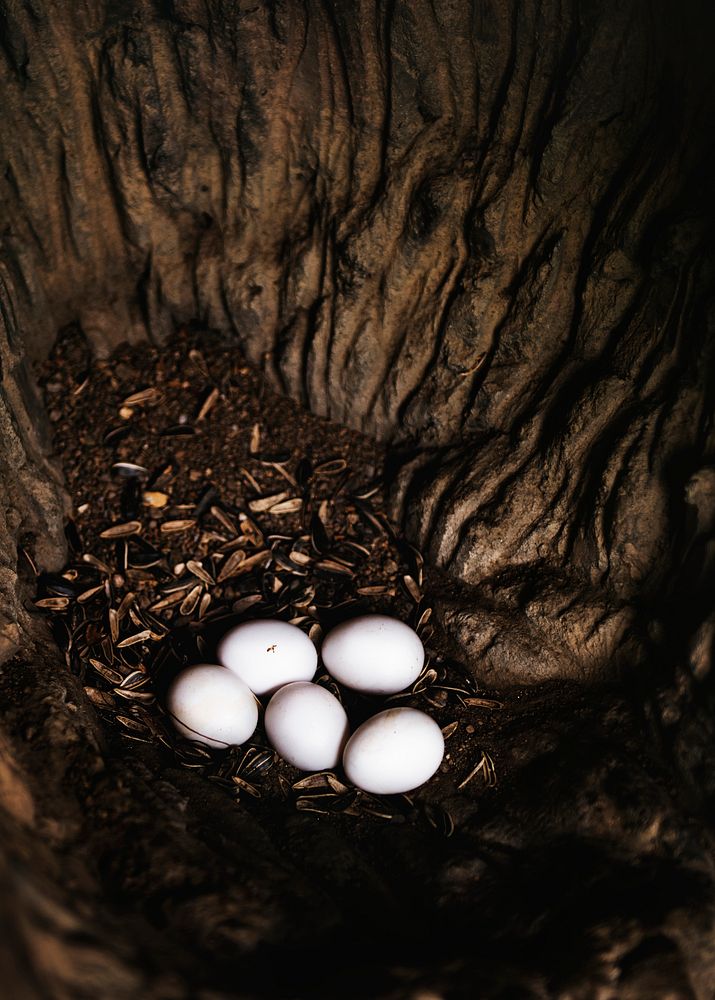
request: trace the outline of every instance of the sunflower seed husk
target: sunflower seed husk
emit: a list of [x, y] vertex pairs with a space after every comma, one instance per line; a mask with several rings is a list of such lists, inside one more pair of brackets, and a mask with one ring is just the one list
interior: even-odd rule
[[317, 475], [335, 475], [343, 471], [347, 468], [347, 460], [340, 458], [326, 461], [314, 466], [313, 473]]
[[338, 794], [344, 794], [349, 792], [350, 788], [343, 783], [332, 773], [328, 772], [326, 775], [327, 782], [331, 789]]
[[444, 726], [442, 729], [443, 738], [446, 740], [450, 738], [456, 731], [459, 726], [459, 720], [456, 720]]
[[430, 606], [424, 609], [419, 618], [416, 625], [416, 630], [420, 630], [426, 626], [432, 616], [433, 610]]
[[107, 664], [90, 657], [90, 662], [92, 666], [101, 677], [110, 684], [114, 685], [121, 684], [123, 679], [119, 671], [107, 666]]
[[240, 474], [254, 491], [259, 494], [263, 492], [261, 486], [255, 478], [245, 467], [241, 466], [239, 469]]
[[262, 773], [268, 770], [274, 765], [276, 758], [275, 752], [271, 750], [261, 750], [254, 753], [247, 762], [245, 756], [240, 768], [241, 773], [246, 775]]
[[249, 539], [256, 545], [263, 543], [263, 534], [254, 521], [245, 514], [240, 514], [241, 530], [241, 534]]
[[377, 515], [369, 503], [355, 499], [354, 503], [356, 509], [365, 522], [373, 528], [380, 534], [389, 534], [387, 526]]
[[278, 463], [271, 463], [273, 468], [293, 487], [297, 489], [299, 485], [297, 481], [283, 465]]
[[137, 464], [126, 462], [116, 462], [112, 467], [112, 471], [116, 472], [119, 476], [126, 478], [134, 478], [148, 475], [148, 469]]
[[82, 556], [82, 560], [95, 568], [105, 575], [110, 576], [113, 574], [113, 570], [107, 564], [90, 553], [84, 553]]
[[261, 798], [261, 791], [254, 785], [246, 781], [241, 776], [234, 775], [232, 779], [234, 783], [240, 790], [245, 792], [255, 798]]
[[301, 510], [303, 505], [303, 499], [294, 497], [277, 503], [269, 508], [269, 513], [272, 515], [279, 515], [295, 513]]
[[147, 734], [151, 732], [149, 728], [144, 724], [135, 719], [124, 716], [118, 715], [116, 717], [116, 721], [128, 729], [135, 732]]
[[193, 612], [197, 605], [201, 596], [202, 588], [202, 584], [196, 584], [184, 598], [179, 609], [181, 615], [189, 615]]
[[331, 573], [348, 576], [355, 576], [353, 569], [346, 565], [333, 559], [327, 559], [315, 562], [315, 568]]
[[111, 526], [100, 533], [99, 537], [103, 539], [119, 539], [132, 536], [140, 533], [142, 529], [142, 523], [139, 521], [131, 521]]
[[282, 492], [276, 494], [256, 499], [249, 502], [248, 507], [251, 512], [256, 513], [264, 512], [270, 510], [279, 503], [289, 497], [289, 492]]
[[86, 695], [92, 703], [94, 705], [99, 708], [112, 709], [116, 707], [115, 702], [111, 694], [92, 687], [85, 686], [84, 691]]
[[66, 597], [72, 599], [77, 597], [79, 590], [74, 580], [69, 578], [71, 574], [64, 574], [60, 577], [53, 574], [42, 574], [41, 584], [49, 595], [55, 596]]
[[196, 420], [198, 422], [202, 421], [208, 414], [218, 400], [220, 395], [220, 391], [217, 387], [213, 387], [210, 391], [202, 403], [197, 415]]
[[115, 688], [114, 692], [117, 696], [129, 701], [146, 704], [153, 704], [156, 700], [156, 696], [150, 692], [143, 692], [132, 689]]
[[103, 444], [106, 446], [112, 446], [118, 443], [128, 435], [131, 433], [131, 428], [125, 424], [112, 428], [106, 432], [103, 438]]
[[419, 587], [414, 579], [411, 575], [407, 574], [402, 577], [402, 584], [409, 595], [416, 604], [419, 604], [421, 600], [421, 592]]
[[141, 405], [155, 401], [161, 397], [161, 393], [159, 389], [155, 387], [150, 387], [138, 391], [125, 398], [122, 402], [122, 407], [132, 407]]
[[117, 648], [125, 648], [141, 642], [144, 642], [152, 638], [152, 630], [146, 629], [140, 632], [126, 638], [117, 643]]
[[182, 589], [173, 593], [150, 606], [150, 611], [157, 612], [173, 606], [183, 601], [185, 595], [184, 593], [184, 589]]
[[217, 582], [221, 583], [237, 574], [241, 565], [247, 559], [245, 551], [238, 549], [230, 555], [219, 571]]
[[463, 698], [464, 704], [473, 707], [477, 707], [499, 709], [503, 707], [503, 702], [493, 699], [471, 696]]
[[196, 577], [208, 585], [213, 585], [214, 583], [213, 577], [205, 570], [201, 563], [195, 560], [189, 560], [186, 564], [186, 569]]
[[119, 633], [119, 621], [117, 611], [113, 608], [109, 608], [108, 613], [108, 618], [112, 642], [116, 643], [118, 641]]
[[329, 815], [329, 811], [318, 807], [315, 804], [315, 797], [301, 797], [296, 800], [295, 806], [297, 810], [311, 812], [319, 814]]
[[134, 606], [130, 606], [128, 610], [129, 616], [132, 622], [136, 627], [141, 628], [146, 628], [147, 624], [142, 617], [137, 611]]
[[329, 772], [315, 772], [297, 781], [291, 786], [294, 791], [309, 791], [320, 790], [325, 791], [330, 788], [328, 777]]
[[218, 520], [231, 535], [236, 536], [238, 533], [238, 528], [228, 514], [220, 508], [213, 505], [210, 509], [211, 515]]
[[77, 599], [78, 603], [82, 604], [88, 601], [97, 594], [105, 590], [105, 584], [101, 584], [91, 588], [78, 595]]
[[[231, 575], [235, 576], [247, 573], [259, 565], [270, 562], [271, 558], [271, 554], [269, 550], [263, 550], [241, 561], [236, 570]], [[220, 583], [222, 576], [226, 569], [225, 565], [219, 578]]]
[[431, 668], [424, 671], [413, 685], [412, 692], [414, 694], [421, 693], [431, 686], [438, 677], [437, 672]]
[[58, 611], [66, 609], [70, 604], [70, 597], [62, 596], [43, 598], [35, 601], [35, 607], [43, 610]]
[[262, 594], [251, 594], [243, 597], [234, 602], [232, 606], [232, 612], [237, 615], [242, 613], [262, 600]]
[[379, 818], [387, 820], [391, 820], [394, 814], [388, 811], [384, 805], [377, 799], [372, 796], [364, 795], [357, 800], [361, 812]]
[[176, 519], [163, 522], [160, 526], [160, 531], [165, 534], [185, 531], [195, 526], [196, 522], [193, 518], [191, 519]]
[[148, 683], [150, 679], [148, 674], [139, 668], [138, 670], [133, 671], [124, 678], [119, 685], [123, 689], [135, 689]]
[[477, 763], [457, 787], [458, 790], [462, 790], [480, 771], [483, 773], [485, 783], [488, 787], [492, 787], [497, 784], [496, 773], [493, 761], [490, 755], [482, 750], [480, 759]]
[[136, 595], [130, 591], [125, 594], [116, 610], [117, 620], [120, 621], [125, 617]]

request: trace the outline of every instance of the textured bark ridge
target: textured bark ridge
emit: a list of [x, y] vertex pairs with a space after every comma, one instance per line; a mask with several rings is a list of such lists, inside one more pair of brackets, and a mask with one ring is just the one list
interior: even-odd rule
[[[3, 707], [0, 784], [7, 858], [0, 867], [0, 909], [12, 931], [2, 974], [18, 996], [133, 997], [295, 995], [418, 997], [418, 985], [459, 996], [709, 996], [713, 979], [713, 875], [705, 823], [712, 814], [711, 724], [715, 505], [712, 210], [715, 163], [705, 139], [715, 111], [708, 5], [697, 0], [450, 2], [446, 0], [54, 2], [0, 0], [0, 460], [0, 658]], [[162, 341], [177, 324], [195, 320], [221, 331], [310, 409], [373, 434], [392, 445], [393, 512], [445, 576], [437, 608], [461, 658], [486, 682], [497, 685], [636, 676], [635, 711], [616, 694], [524, 713], [503, 736], [522, 762], [517, 781], [491, 806], [465, 820], [458, 843], [376, 838], [365, 853], [293, 815], [279, 844], [244, 816], [217, 833], [212, 795], [184, 774], [154, 776], [154, 762], [104, 746], [89, 708], [24, 611], [22, 546], [46, 569], [63, 561], [63, 493], [26, 361], [45, 354], [62, 324], [78, 322], [100, 356], [124, 339]], [[375, 912], [384, 944], [350, 985], [334, 985], [351, 952], [344, 943]]]
[[471, 589], [440, 610], [483, 678], [501, 683], [610, 674], [644, 647], [637, 607], [653, 603], [678, 572], [687, 510], [713, 491], [701, 457], [710, 450], [707, 381], [713, 368], [705, 291], [713, 273], [704, 228], [712, 168], [697, 138], [711, 119], [712, 75], [704, 70], [704, 8], [690, 2], [675, 14], [668, 4], [429, 4], [70, 4], [4, 7], [3, 247], [14, 303], [30, 352], [43, 351], [61, 324], [78, 319], [100, 353], [125, 338], [163, 338], [175, 322], [198, 319], [233, 334], [254, 361], [264, 358], [277, 380], [314, 410], [364, 429], [402, 448], [406, 464], [397, 472], [396, 509], [436, 563]]
[[49, 439], [38, 393], [27, 368], [21, 333], [17, 327], [4, 270], [0, 265], [0, 457], [3, 469], [0, 487], [0, 664], [8, 659], [31, 640], [31, 624], [21, 602], [30, 594], [23, 588], [23, 581], [34, 578], [29, 564], [20, 557], [17, 544], [25, 545], [40, 565], [57, 570], [62, 564], [64, 552], [63, 517], [64, 511], [61, 472], [48, 461]]

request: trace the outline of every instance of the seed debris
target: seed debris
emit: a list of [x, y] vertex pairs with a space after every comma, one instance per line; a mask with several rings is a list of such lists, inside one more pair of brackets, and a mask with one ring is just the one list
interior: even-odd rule
[[487, 787], [491, 787], [495, 786], [497, 782], [496, 773], [493, 760], [486, 751], [482, 751], [480, 760], [473, 768], [462, 782], [457, 786], [458, 790], [462, 789], [482, 771], [484, 774], [484, 782]]

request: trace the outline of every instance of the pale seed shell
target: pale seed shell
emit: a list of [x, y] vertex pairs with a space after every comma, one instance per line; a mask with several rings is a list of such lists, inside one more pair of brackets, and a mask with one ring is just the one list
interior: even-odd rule
[[160, 531], [165, 534], [179, 532], [187, 530], [191, 528], [195, 525], [195, 519], [177, 519], [164, 522], [160, 525]]
[[100, 538], [105, 539], [114, 539], [128, 537], [141, 533], [142, 527], [141, 521], [130, 521], [125, 523], [111, 526], [100, 533]]

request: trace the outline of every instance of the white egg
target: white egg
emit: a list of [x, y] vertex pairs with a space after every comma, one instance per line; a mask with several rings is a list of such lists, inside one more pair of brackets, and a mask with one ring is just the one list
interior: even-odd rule
[[317, 665], [317, 651], [311, 639], [298, 627], [280, 620], [255, 620], [242, 623], [227, 632], [218, 645], [218, 660], [244, 681], [255, 694], [261, 695], [273, 693], [286, 684], [295, 681], [309, 680], [314, 676]]
[[370, 718], [357, 729], [346, 745], [343, 756], [343, 766], [349, 781], [360, 789], [375, 794], [393, 794], [406, 792], [416, 788], [425, 782], [437, 771], [444, 755], [444, 739], [440, 728], [430, 716], [416, 709], [402, 707], [389, 709]]
[[199, 664], [185, 669], [172, 682], [167, 695], [166, 706], [175, 727], [180, 734], [188, 739], [214, 747], [223, 747], [242, 744], [252, 735], [256, 728], [258, 719], [258, 707], [253, 693], [241, 679], [221, 665]]
[[424, 666], [424, 648], [417, 634], [402, 621], [384, 615], [368, 614], [345, 621], [331, 630], [324, 640], [321, 653], [325, 666], [333, 677], [350, 688], [368, 693], [391, 694], [402, 691], [416, 680]]
[[337, 698], [322, 686], [307, 682], [295, 682], [283, 687], [273, 695], [265, 711], [265, 730], [270, 743], [285, 760], [304, 771], [318, 771], [335, 767], [340, 761], [344, 746], [349, 736], [349, 725], [346, 713]]

